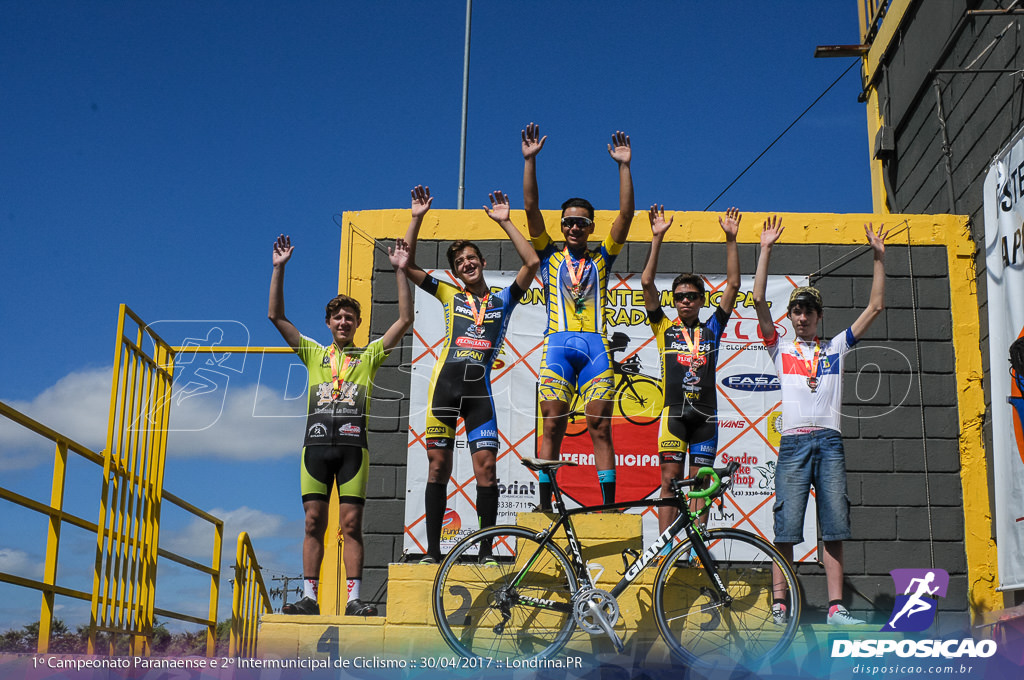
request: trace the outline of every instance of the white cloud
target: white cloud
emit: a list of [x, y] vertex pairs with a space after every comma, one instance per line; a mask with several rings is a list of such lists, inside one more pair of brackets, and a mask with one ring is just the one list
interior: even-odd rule
[[0, 548], [0, 571], [24, 577], [38, 580], [42, 578], [44, 566], [43, 562], [20, 550], [11, 548]]
[[[253, 384], [239, 384], [237, 375], [235, 382], [221, 381], [207, 393], [188, 396], [187, 390], [195, 391], [194, 382], [175, 392], [168, 438], [168, 455], [182, 457], [207, 456], [246, 461], [277, 458], [295, 454], [302, 437], [304, 404], [301, 399], [285, 400], [279, 391]], [[110, 397], [110, 369], [93, 369], [70, 373], [29, 401], [7, 402], [14, 408], [54, 430], [97, 452], [104, 448]], [[52, 460], [53, 444], [7, 418], [0, 418], [0, 470], [31, 468]]]
[[[281, 537], [291, 535], [291, 528], [283, 516], [264, 512], [259, 510], [243, 506], [233, 510], [218, 508], [209, 510], [210, 514], [223, 520], [224, 524], [222, 555], [225, 563], [234, 564], [237, 536], [243, 531], [248, 533], [251, 540]], [[208, 562], [212, 552], [214, 531], [211, 523], [196, 517], [184, 528], [177, 531], [162, 531], [161, 546], [175, 553], [201, 561]]]

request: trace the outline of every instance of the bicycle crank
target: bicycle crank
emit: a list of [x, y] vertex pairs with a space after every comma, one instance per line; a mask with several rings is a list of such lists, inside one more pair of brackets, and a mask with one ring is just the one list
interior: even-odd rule
[[617, 651], [622, 652], [625, 645], [613, 629], [619, 617], [619, 608], [616, 598], [608, 592], [600, 589], [591, 588], [578, 591], [573, 598], [573, 614], [576, 622], [582, 629], [591, 634], [604, 633], [611, 639]]

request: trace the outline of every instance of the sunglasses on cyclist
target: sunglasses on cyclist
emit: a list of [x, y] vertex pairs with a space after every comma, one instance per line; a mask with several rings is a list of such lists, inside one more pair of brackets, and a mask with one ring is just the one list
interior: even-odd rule
[[561, 226], [567, 228], [579, 227], [580, 228], [585, 229], [593, 225], [593, 221], [587, 217], [577, 216], [569, 216], [561, 218]]
[[676, 302], [688, 301], [693, 302], [700, 300], [703, 296], [700, 292], [677, 292], [673, 294], [673, 300]]

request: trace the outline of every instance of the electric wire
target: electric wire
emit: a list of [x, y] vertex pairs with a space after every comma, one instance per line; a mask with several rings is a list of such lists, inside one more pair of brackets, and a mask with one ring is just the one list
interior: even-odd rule
[[748, 171], [798, 122], [856, 65], [861, 61], [857, 59], [852, 62], [813, 102], [809, 105], [752, 161], [702, 210], [707, 211]]

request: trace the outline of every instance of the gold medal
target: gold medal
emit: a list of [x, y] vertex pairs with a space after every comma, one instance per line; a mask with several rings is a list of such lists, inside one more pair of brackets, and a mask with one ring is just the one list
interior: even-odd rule
[[564, 251], [566, 265], [571, 283], [570, 288], [575, 306], [575, 310], [577, 314], [582, 314], [585, 308], [586, 297], [583, 291], [582, 281], [584, 277], [586, 268], [589, 263], [588, 255], [585, 251], [578, 263], [578, 266], [574, 267], [571, 258], [571, 254], [566, 246]]
[[819, 380], [817, 375], [820, 356], [820, 345], [819, 340], [816, 336], [814, 339], [815, 348], [811, 359], [807, 359], [804, 355], [800, 347], [799, 340], [794, 341], [794, 347], [804, 364], [808, 374], [807, 383], [809, 388], [812, 393], [816, 392], [818, 386]]
[[472, 294], [467, 290], [464, 291], [474, 319], [474, 325], [478, 327], [482, 332], [483, 324], [490, 293], [484, 295], [481, 299], [479, 310]]
[[351, 358], [347, 355], [343, 355], [343, 363], [339, 374], [336, 357], [337, 349], [336, 344], [332, 344], [329, 351], [329, 359], [332, 377], [332, 399], [337, 399], [341, 394], [341, 390], [342, 378], [346, 372], [351, 362]]

